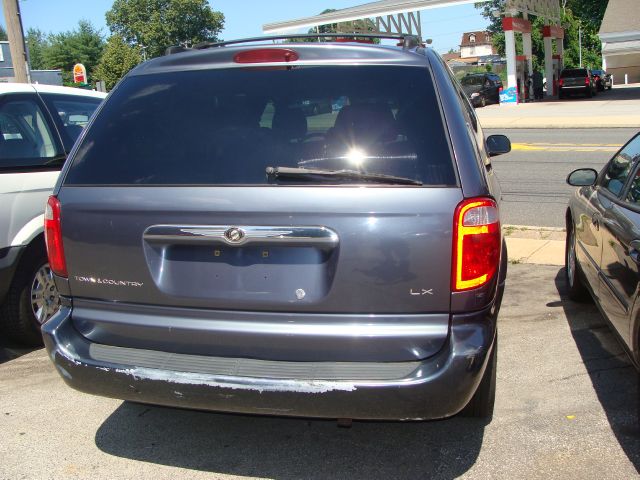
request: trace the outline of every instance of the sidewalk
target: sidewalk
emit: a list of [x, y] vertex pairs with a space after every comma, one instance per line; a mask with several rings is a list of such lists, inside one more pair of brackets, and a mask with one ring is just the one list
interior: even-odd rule
[[509, 263], [517, 263], [564, 266], [565, 242], [565, 233], [564, 229], [548, 227], [520, 226], [514, 225], [505, 225], [503, 228], [504, 237], [507, 245], [508, 257]]
[[576, 96], [563, 100], [555, 99], [516, 105], [492, 105], [475, 109], [483, 128], [500, 128], [504, 129], [525, 128], [614, 128], [619, 127], [640, 129], [640, 84], [616, 85], [611, 91], [599, 92], [597, 96], [590, 99]]

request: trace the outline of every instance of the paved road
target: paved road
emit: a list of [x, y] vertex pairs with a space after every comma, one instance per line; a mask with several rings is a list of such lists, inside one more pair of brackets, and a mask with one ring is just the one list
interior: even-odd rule
[[225, 415], [146, 406], [81, 394], [69, 389], [53, 369], [44, 351], [13, 352], [3, 358], [23, 355], [0, 363], [0, 479], [169, 479], [184, 478], [365, 479], [465, 478], [616, 479], [638, 478], [640, 463], [640, 433], [636, 411], [638, 378], [593, 304], [574, 304], [562, 296], [561, 270], [556, 266], [510, 265], [507, 288], [499, 321], [500, 332], [496, 415], [490, 424], [459, 418], [427, 423], [355, 422], [351, 429], [340, 429], [331, 421]]
[[640, 130], [640, 125], [638, 129], [609, 128], [595, 129], [537, 129], [525, 130], [521, 129], [503, 130], [485, 129], [485, 134], [504, 133], [512, 140], [513, 148], [512, 153], [493, 158], [492, 163], [500, 180], [503, 191], [503, 216], [505, 224], [564, 227], [564, 215], [568, 197], [573, 189], [565, 183], [566, 175], [576, 168], [589, 167], [600, 170], [617, 150], [619, 145], [623, 144]]

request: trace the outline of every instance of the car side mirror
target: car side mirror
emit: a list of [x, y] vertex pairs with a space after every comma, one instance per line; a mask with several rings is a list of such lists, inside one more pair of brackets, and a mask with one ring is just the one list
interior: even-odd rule
[[511, 151], [511, 143], [507, 136], [501, 135], [492, 135], [486, 138], [487, 152], [490, 157], [508, 153]]
[[596, 170], [589, 168], [581, 168], [583, 169], [578, 169], [570, 173], [567, 177], [566, 181], [569, 185], [574, 186], [592, 186], [596, 181], [598, 174]]

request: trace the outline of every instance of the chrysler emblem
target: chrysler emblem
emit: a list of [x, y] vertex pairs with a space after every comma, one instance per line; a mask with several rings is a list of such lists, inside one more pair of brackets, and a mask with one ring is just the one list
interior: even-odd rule
[[232, 243], [237, 243], [241, 242], [244, 238], [245, 234], [243, 230], [239, 228], [233, 227], [225, 231], [224, 235], [226, 239], [227, 240]]

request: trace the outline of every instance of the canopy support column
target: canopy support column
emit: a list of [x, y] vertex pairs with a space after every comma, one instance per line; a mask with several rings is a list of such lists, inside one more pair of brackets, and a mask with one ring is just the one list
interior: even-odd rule
[[513, 30], [505, 30], [505, 52], [507, 64], [507, 86], [510, 88], [517, 86], [516, 73], [516, 54], [515, 35]]

